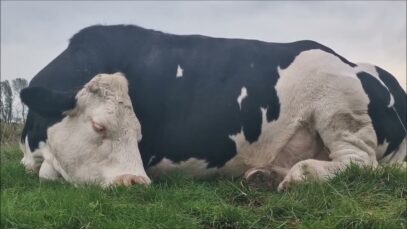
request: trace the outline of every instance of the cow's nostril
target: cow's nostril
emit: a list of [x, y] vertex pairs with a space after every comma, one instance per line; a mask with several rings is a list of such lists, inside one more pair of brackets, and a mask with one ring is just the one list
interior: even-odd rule
[[125, 175], [121, 175], [115, 178], [113, 182], [114, 185], [118, 185], [129, 186], [139, 184], [145, 185], [149, 185], [149, 180], [144, 177], [130, 174], [123, 174]]

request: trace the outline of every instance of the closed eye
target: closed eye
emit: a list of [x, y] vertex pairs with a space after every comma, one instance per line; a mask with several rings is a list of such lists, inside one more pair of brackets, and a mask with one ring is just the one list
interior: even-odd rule
[[101, 133], [105, 133], [106, 129], [107, 128], [103, 125], [92, 120], [91, 119], [92, 125], [92, 127], [96, 132]]

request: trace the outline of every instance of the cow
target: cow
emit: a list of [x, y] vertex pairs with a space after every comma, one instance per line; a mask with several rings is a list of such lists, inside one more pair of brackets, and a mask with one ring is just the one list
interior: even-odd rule
[[30, 108], [21, 138], [21, 144], [24, 155], [22, 162], [27, 170], [36, 171], [42, 179], [54, 180], [62, 178], [74, 184], [92, 183], [103, 186], [141, 184], [150, 184], [151, 180], [178, 170], [189, 177], [203, 178], [216, 176], [241, 177], [250, 184], [265, 183], [268, 187], [282, 191], [306, 179], [327, 180], [351, 164], [375, 167], [380, 163], [402, 163], [406, 155], [406, 93], [391, 74], [379, 67], [368, 64], [351, 62], [324, 45], [308, 40], [285, 43], [273, 43], [254, 40], [216, 38], [198, 35], [175, 35], [131, 25], [96, 25], [83, 29], [72, 37], [67, 48], [32, 79], [28, 87], [21, 92], [21, 99]]

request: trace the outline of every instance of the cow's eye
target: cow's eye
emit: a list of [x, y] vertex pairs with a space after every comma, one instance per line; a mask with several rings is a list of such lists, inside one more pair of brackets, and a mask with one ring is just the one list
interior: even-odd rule
[[99, 133], [104, 133], [106, 131], [106, 127], [103, 125], [92, 120], [92, 126], [95, 131]]

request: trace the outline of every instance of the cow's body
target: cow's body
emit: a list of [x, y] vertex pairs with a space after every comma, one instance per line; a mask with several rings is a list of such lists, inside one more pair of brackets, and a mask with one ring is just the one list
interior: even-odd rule
[[[202, 36], [181, 36], [162, 33], [133, 26], [94, 26], [83, 30], [73, 37], [67, 49], [34, 77], [30, 84], [68, 93], [75, 93], [97, 73], [123, 72], [129, 82], [129, 93], [135, 113], [141, 124], [143, 137], [139, 145], [142, 160], [149, 174], [155, 176], [177, 169], [188, 171], [186, 175], [201, 176], [220, 174], [239, 176], [252, 168], [281, 168], [286, 175], [285, 181], [298, 180], [305, 163], [315, 169], [310, 172], [329, 176], [327, 168], [339, 169], [350, 161], [366, 165], [376, 165], [378, 160], [401, 161], [405, 158], [406, 95], [393, 76], [381, 69], [371, 65], [351, 63], [328, 48], [313, 41], [302, 41], [290, 43], [270, 43], [251, 40], [213, 38]], [[56, 114], [45, 118], [30, 109], [22, 137], [26, 150], [23, 162], [29, 167], [32, 163], [28, 151], [33, 152], [39, 148], [39, 142], [47, 142], [46, 129], [60, 121], [64, 115]]]

